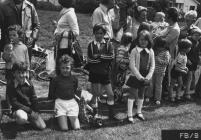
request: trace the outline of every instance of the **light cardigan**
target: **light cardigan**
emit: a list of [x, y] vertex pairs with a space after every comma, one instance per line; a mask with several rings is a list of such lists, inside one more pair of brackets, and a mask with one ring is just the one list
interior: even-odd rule
[[63, 32], [63, 37], [68, 37], [68, 33], [70, 30], [75, 34], [73, 35], [78, 36], [79, 34], [79, 28], [76, 14], [75, 13], [74, 8], [63, 8], [61, 11], [59, 16], [60, 16], [59, 20], [58, 21], [57, 27], [54, 33], [56, 35], [61, 35]]
[[130, 55], [130, 61], [129, 65], [131, 72], [132, 75], [137, 76], [135, 77], [139, 80], [142, 79], [146, 78], [145, 79], [149, 80], [151, 79], [154, 72], [155, 66], [155, 61], [153, 49], [147, 49], [147, 48], [145, 49], [146, 51], [149, 55], [148, 66], [149, 64], [149, 72], [147, 76], [145, 77], [142, 76], [139, 71], [140, 65], [140, 53], [143, 49], [137, 46], [138, 47], [135, 47], [132, 51]]

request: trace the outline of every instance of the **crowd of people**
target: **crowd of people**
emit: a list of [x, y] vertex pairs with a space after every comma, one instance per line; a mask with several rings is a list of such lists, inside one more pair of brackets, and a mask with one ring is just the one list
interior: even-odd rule
[[[103, 89], [108, 96], [107, 103], [109, 110], [109, 117], [115, 120], [115, 111], [116, 105], [114, 101], [114, 88], [119, 79], [119, 72], [123, 81], [123, 86], [129, 86], [129, 94], [127, 102], [127, 116], [128, 122], [133, 123], [135, 118], [143, 121], [147, 118], [142, 114], [142, 110], [144, 101], [149, 102], [152, 98], [156, 106], [162, 104], [162, 99], [166, 99], [172, 102], [188, 100], [193, 101], [192, 97], [190, 93], [191, 88], [194, 88], [196, 97], [201, 97], [201, 75], [196, 86], [195, 81], [195, 73], [201, 63], [201, 22], [199, 17], [197, 20], [197, 12], [191, 10], [185, 14], [185, 25], [179, 28], [178, 21], [179, 14], [176, 8], [171, 7], [165, 12], [156, 12], [154, 21], [147, 20], [147, 8], [139, 5], [134, 1], [123, 7], [117, 5], [114, 0], [100, 0], [100, 4], [94, 11], [92, 15], [92, 22], [94, 39], [90, 41], [87, 50], [87, 63], [85, 67], [89, 72], [89, 78], [88, 80], [91, 84], [91, 92], [93, 96], [90, 104], [93, 109], [94, 118], [99, 115], [98, 98], [103, 95]], [[0, 26], [1, 36], [0, 49], [2, 53], [2, 57], [6, 63], [6, 77], [7, 81], [6, 94], [7, 99], [12, 108], [13, 116], [15, 117], [18, 124], [25, 124], [30, 123], [35, 127], [39, 129], [45, 129], [46, 125], [38, 112], [39, 111], [37, 99], [34, 87], [29, 77], [29, 73], [32, 55], [31, 51], [38, 37], [38, 33], [40, 26], [38, 15], [33, 4], [27, 0], [8, 0], [0, 3]], [[75, 0], [57, 0], [62, 7], [58, 20], [54, 34], [57, 42], [56, 63], [56, 76], [51, 79], [49, 87], [49, 94], [51, 98], [55, 100], [55, 104], [56, 116], [60, 129], [64, 131], [68, 130], [68, 122], [67, 117], [69, 117], [71, 125], [74, 129], [80, 129], [80, 123], [78, 118], [79, 110], [78, 104], [74, 98], [78, 85], [78, 81], [77, 77], [71, 74], [74, 61], [69, 55], [69, 33], [71, 32], [75, 37], [79, 36], [79, 28], [76, 14], [74, 8]], [[134, 102], [137, 106], [136, 114], [133, 116], [133, 108]]]

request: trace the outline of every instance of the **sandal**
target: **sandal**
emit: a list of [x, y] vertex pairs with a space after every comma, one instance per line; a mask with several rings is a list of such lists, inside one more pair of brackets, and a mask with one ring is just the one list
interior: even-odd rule
[[145, 121], [145, 119], [142, 113], [138, 113], [134, 116], [137, 118], [142, 121]]

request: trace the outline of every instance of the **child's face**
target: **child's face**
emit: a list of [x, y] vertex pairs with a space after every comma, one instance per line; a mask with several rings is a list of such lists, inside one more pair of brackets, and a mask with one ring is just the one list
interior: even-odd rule
[[71, 67], [70, 63], [67, 64], [63, 63], [60, 65], [60, 69], [61, 75], [66, 77], [70, 75], [71, 71]]
[[195, 33], [192, 35], [192, 39], [196, 41], [198, 41], [201, 37], [201, 35], [197, 33]]
[[104, 32], [100, 29], [97, 31], [96, 31], [94, 35], [95, 35], [95, 38], [97, 42], [101, 42], [103, 40], [104, 36]]
[[147, 48], [148, 42], [148, 40], [144, 37], [146, 36], [140, 35], [139, 40], [139, 47], [143, 48]]
[[14, 31], [9, 31], [9, 37], [10, 41], [11, 41], [16, 44], [17, 43], [19, 42], [19, 36], [17, 32], [18, 31], [16, 31], [12, 30]]
[[25, 82], [26, 76], [26, 71], [18, 71], [18, 70], [14, 72], [14, 76], [17, 81], [19, 84], [23, 84]]

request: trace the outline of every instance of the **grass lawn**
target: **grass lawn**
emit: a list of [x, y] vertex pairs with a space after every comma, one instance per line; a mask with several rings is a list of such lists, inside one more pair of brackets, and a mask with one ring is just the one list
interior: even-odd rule
[[[13, 121], [8, 118], [4, 117], [2, 125], [0, 127], [0, 139], [16, 139], [20, 140], [24, 139], [29, 140], [29, 139], [38, 140], [64, 140], [68, 139], [85, 140], [135, 140], [161, 140], [161, 130], [168, 129], [192, 129], [201, 130], [201, 104], [200, 100], [196, 102], [192, 102], [184, 103], [177, 105], [168, 104], [158, 108], [147, 107], [142, 111], [147, 119], [144, 123], [137, 120], [134, 124], [130, 124], [122, 123], [124, 124], [106, 125], [101, 128], [93, 128], [87, 127], [80, 130], [76, 131], [61, 132], [52, 128], [52, 122], [50, 118], [47, 114], [41, 114], [47, 122], [47, 126], [48, 128], [43, 131], [32, 130], [29, 126], [21, 127], [16, 125]], [[38, 44], [43, 47], [51, 47], [52, 40], [53, 36], [53, 31], [54, 29], [51, 23], [51, 19], [57, 19], [58, 12], [42, 11], [38, 11], [41, 23], [40, 40], [39, 38]], [[89, 15], [81, 14], [77, 14], [79, 23], [80, 31], [80, 35], [79, 39], [81, 44], [86, 52], [86, 48], [88, 43], [92, 38], [91, 20]], [[43, 97], [47, 96], [48, 88], [48, 83], [34, 80], [35, 88], [38, 96]], [[0, 95], [5, 96], [5, 86], [0, 87]]]

